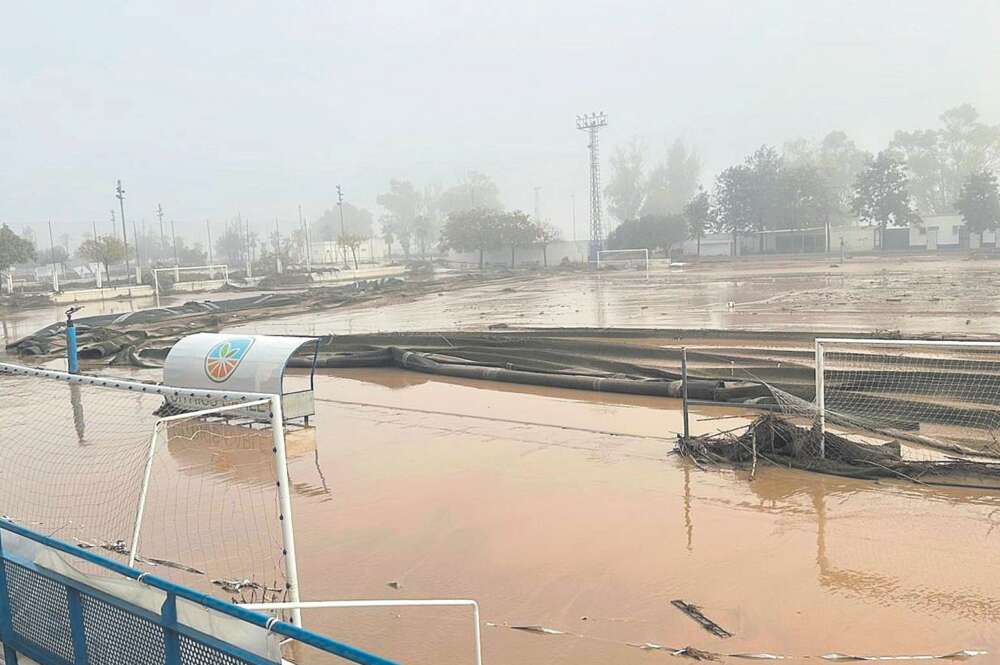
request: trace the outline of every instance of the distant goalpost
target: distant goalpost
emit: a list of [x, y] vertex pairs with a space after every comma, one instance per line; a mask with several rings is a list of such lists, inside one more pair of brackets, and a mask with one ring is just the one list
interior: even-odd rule
[[[182, 283], [181, 274], [190, 274], [207, 275], [208, 281], [214, 281], [217, 274], [221, 274], [224, 285], [229, 283], [229, 269], [228, 264], [209, 264], [211, 265], [189, 266], [176, 266], [152, 269], [156, 302], [156, 306], [160, 308], [160, 292], [159, 273], [165, 273], [172, 274], [174, 279], [174, 284]], [[201, 280], [191, 279], [192, 282]]]
[[858, 436], [867, 440], [907, 442], [907, 453], [914, 459], [933, 460], [949, 454], [1000, 456], [1000, 342], [855, 338], [817, 338], [815, 342], [815, 398], [811, 403], [777, 391], [775, 395], [784, 412], [809, 418], [823, 436], [816, 437], [817, 450], [808, 452], [825, 456], [824, 436], [829, 432]]
[[596, 256], [596, 267], [599, 272], [604, 267], [612, 266], [615, 267], [623, 267], [629, 269], [642, 270], [648, 277], [649, 269], [649, 253], [648, 249], [637, 249], [599, 250]]

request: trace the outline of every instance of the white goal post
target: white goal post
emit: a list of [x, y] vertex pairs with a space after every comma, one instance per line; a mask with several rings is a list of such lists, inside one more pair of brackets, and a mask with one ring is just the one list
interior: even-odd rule
[[[8, 398], [0, 414], [0, 431], [4, 432], [0, 461], [4, 482], [0, 484], [0, 514], [32, 528], [41, 524], [46, 533], [194, 588], [240, 602], [299, 601], [299, 592], [282, 403], [278, 395], [174, 387], [119, 378], [93, 376], [0, 363], [0, 393]], [[214, 406], [198, 411], [183, 411], [164, 399], [178, 394], [207, 401]], [[291, 608], [292, 621], [301, 626], [300, 609]]]
[[[963, 453], [1000, 454], [1000, 342], [981, 341], [910, 340], [859, 338], [816, 338], [815, 343], [815, 421], [824, 435], [829, 426], [836, 426], [840, 431], [886, 437], [928, 448]], [[820, 436], [820, 456], [825, 447]]]
[[598, 271], [601, 271], [602, 264], [609, 265], [624, 263], [628, 266], [640, 266], [648, 275], [649, 269], [649, 252], [647, 248], [635, 249], [599, 250], [596, 256], [596, 266]]
[[154, 289], [156, 300], [156, 306], [160, 308], [160, 290], [159, 273], [167, 273], [172, 274], [175, 285], [181, 283], [181, 273], [194, 273], [207, 274], [210, 281], [215, 281], [217, 273], [221, 273], [223, 284], [229, 284], [229, 269], [228, 264], [209, 264], [211, 265], [189, 266], [182, 266], [176, 265], [171, 267], [155, 268], [151, 270], [154, 281]]

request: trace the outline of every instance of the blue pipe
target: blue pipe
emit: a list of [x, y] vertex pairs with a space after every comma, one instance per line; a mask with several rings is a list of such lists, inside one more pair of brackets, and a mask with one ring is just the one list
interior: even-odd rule
[[79, 373], [78, 360], [77, 337], [76, 328], [72, 321], [68, 321], [66, 331], [67, 350], [68, 372], [74, 374]]

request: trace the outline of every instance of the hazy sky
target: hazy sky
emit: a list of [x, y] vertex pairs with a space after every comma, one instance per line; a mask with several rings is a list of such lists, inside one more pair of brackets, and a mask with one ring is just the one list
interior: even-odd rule
[[125, 180], [127, 214], [152, 225], [157, 202], [183, 227], [242, 214], [258, 225], [293, 222], [299, 202], [309, 218], [334, 204], [335, 184], [342, 183], [348, 200], [379, 212], [374, 199], [392, 177], [449, 186], [472, 168], [495, 177], [506, 205], [533, 211], [533, 187], [541, 187], [542, 213], [570, 234], [570, 199], [575, 192], [579, 237], [586, 235], [588, 183], [586, 137], [574, 127], [575, 114], [604, 109], [610, 118], [602, 137], [605, 158], [616, 144], [639, 135], [657, 152], [677, 136], [697, 148], [706, 163], [705, 181], [761, 144], [843, 129], [867, 149], [881, 149], [895, 130], [935, 126], [941, 110], [971, 102], [990, 123], [1000, 123], [1000, 1], [823, 2], [796, 0], [709, 2], [534, 2], [511, 0], [500, 2], [261, 2], [6, 3], [0, 33], [0, 222], [41, 227], [47, 219], [77, 237], [94, 219], [108, 227], [116, 177]]

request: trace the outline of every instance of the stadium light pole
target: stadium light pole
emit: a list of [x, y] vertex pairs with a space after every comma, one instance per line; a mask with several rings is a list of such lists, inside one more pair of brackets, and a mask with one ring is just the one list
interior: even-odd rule
[[128, 255], [128, 246], [126, 220], [124, 210], [124, 205], [125, 191], [123, 188], [120, 178], [117, 182], [115, 195], [119, 202], [121, 214], [124, 249], [125, 253], [126, 271], [126, 275], [129, 275], [131, 271], [130, 263]]
[[604, 112], [578, 115], [576, 119], [577, 130], [587, 131], [589, 136], [590, 166], [591, 231], [589, 261], [595, 261], [599, 253], [604, 247], [604, 237], [602, 219], [602, 209], [598, 135], [599, 129], [607, 125], [607, 117]]

